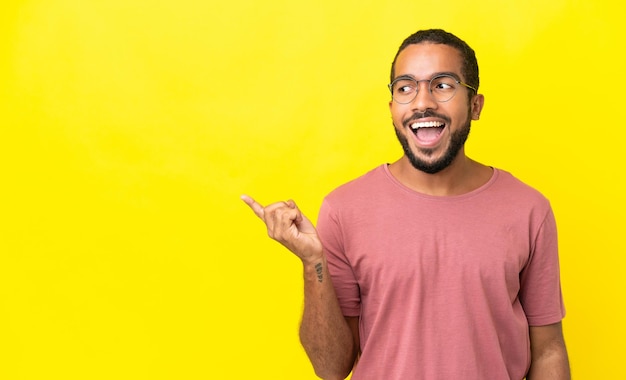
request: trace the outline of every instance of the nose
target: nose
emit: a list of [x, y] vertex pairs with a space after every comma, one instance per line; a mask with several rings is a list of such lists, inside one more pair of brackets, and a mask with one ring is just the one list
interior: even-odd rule
[[414, 111], [423, 112], [429, 109], [437, 109], [437, 102], [433, 98], [430, 92], [430, 81], [423, 80], [418, 82], [418, 89], [416, 96], [411, 103], [411, 107]]

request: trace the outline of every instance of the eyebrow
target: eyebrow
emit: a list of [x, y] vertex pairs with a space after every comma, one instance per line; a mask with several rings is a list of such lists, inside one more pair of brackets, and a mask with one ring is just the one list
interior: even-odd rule
[[[425, 80], [429, 80], [435, 77], [443, 75], [447, 75], [452, 77], [456, 79], [457, 80], [461, 81], [461, 79], [457, 73], [453, 72], [443, 71], [445, 72], [437, 72], [432, 75], [429, 79], [422, 79]], [[409, 74], [404, 74], [397, 77], [395, 77], [393, 81], [395, 81], [399, 79], [408, 79], [417, 80], [413, 75]]]

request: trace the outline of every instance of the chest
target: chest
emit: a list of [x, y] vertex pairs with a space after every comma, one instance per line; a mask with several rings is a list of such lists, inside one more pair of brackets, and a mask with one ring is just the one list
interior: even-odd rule
[[372, 289], [398, 289], [419, 287], [426, 290], [463, 286], [470, 283], [485, 287], [506, 287], [511, 297], [515, 297], [519, 288], [519, 275], [528, 261], [531, 249], [532, 236], [527, 219], [523, 214], [504, 209], [480, 209], [462, 210], [454, 208], [443, 208], [390, 210], [386, 208], [353, 222], [351, 227], [344, 236], [347, 256], [353, 266], [354, 273], [361, 290], [362, 296], [366, 296]]

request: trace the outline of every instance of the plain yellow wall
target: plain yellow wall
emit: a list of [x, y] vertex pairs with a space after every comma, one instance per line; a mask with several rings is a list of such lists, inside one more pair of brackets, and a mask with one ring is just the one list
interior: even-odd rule
[[564, 325], [574, 377], [578, 379], [626, 379], [624, 311], [624, 139], [624, 6], [615, 1], [395, 1], [260, 1], [35, 0], [3, 2], [0, 9], [0, 373], [1, 379], [315, 379], [296, 336], [302, 302], [300, 263], [267, 236], [262, 225], [238, 198], [247, 192], [263, 203], [293, 197], [313, 219], [324, 195], [338, 185], [382, 163], [395, 160], [402, 153], [394, 136], [387, 105], [389, 65], [402, 38], [421, 28], [442, 27], [463, 37], [477, 52], [486, 104], [481, 120], [475, 123], [467, 146], [471, 157], [512, 172], [550, 197], [559, 223], [563, 287], [568, 313]]

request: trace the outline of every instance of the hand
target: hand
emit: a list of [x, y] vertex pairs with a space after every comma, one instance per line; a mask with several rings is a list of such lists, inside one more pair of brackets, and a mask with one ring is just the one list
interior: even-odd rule
[[314, 226], [311, 222], [298, 208], [293, 200], [289, 200], [285, 202], [278, 202], [264, 207], [249, 196], [245, 195], [240, 197], [266, 225], [269, 236], [283, 245], [296, 255], [306, 264], [308, 263], [319, 262], [323, 255], [323, 250], [321, 242]]

